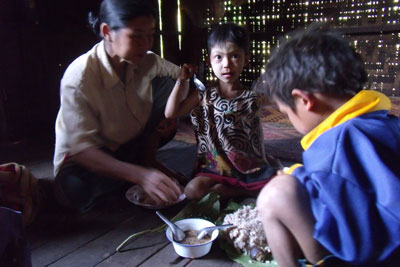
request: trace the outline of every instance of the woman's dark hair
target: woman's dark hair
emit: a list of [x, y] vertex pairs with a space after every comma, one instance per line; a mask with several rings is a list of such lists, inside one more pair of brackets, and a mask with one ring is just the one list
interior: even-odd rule
[[208, 36], [207, 45], [208, 53], [211, 54], [211, 48], [216, 45], [228, 42], [234, 43], [239, 47], [245, 51], [245, 53], [249, 53], [249, 37], [246, 30], [242, 27], [236, 24], [232, 23], [226, 23], [224, 24], [216, 24], [212, 27], [210, 32]]
[[291, 93], [294, 88], [300, 89], [305, 91], [322, 93], [338, 98], [358, 93], [362, 88], [367, 79], [367, 74], [364, 68], [364, 63], [361, 57], [338, 32], [328, 28], [328, 26], [323, 24], [312, 24], [308, 29], [294, 32], [288, 39], [282, 41], [280, 46], [276, 48], [266, 66], [266, 71], [261, 76], [256, 86], [257, 91], [266, 91], [267, 95], [282, 102], [294, 109], [294, 104]]
[[148, 4], [148, 0], [103, 0], [101, 3], [98, 15], [96, 15], [92, 12], [89, 13], [88, 18], [89, 23], [94, 33], [102, 37], [100, 33], [100, 23], [107, 23], [112, 30], [117, 30], [128, 26], [129, 22], [138, 17], [147, 16], [151, 16], [156, 17], [155, 13], [151, 6]]

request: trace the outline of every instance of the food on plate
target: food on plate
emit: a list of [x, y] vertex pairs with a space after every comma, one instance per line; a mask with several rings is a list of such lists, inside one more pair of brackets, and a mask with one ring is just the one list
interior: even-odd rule
[[186, 236], [180, 243], [191, 245], [195, 245], [205, 243], [211, 240], [211, 237], [207, 235], [201, 239], [198, 239], [197, 236], [197, 231], [195, 230], [186, 230], [185, 232]]
[[135, 200], [139, 203], [149, 205], [156, 205], [155, 201], [151, 198], [150, 199], [149, 195], [141, 188], [137, 190], [134, 195]]
[[[126, 194], [126, 198], [131, 202], [142, 207], [152, 209], [158, 209], [165, 208], [178, 203], [182, 201], [186, 198], [186, 194], [181, 194], [175, 202], [171, 202], [165, 203], [161, 205], [157, 205], [155, 201], [144, 191], [142, 187], [138, 185], [133, 186], [127, 190]], [[175, 179], [174, 182], [176, 182], [179, 186], [179, 184]], [[182, 191], [183, 191], [182, 185], [181, 187]]]
[[138, 202], [142, 202], [146, 199], [148, 198], [147, 192], [146, 194], [145, 191], [140, 187], [136, 186], [137, 190], [135, 191], [133, 195], [135, 200]]
[[263, 262], [268, 258], [270, 259], [272, 255], [266, 239], [262, 224], [258, 216], [258, 213], [256, 208], [249, 205], [245, 205], [233, 213], [226, 215], [223, 221], [223, 224], [232, 224], [237, 227], [226, 228], [223, 232], [224, 236], [233, 246], [239, 253], [243, 253], [251, 257], [251, 259]]

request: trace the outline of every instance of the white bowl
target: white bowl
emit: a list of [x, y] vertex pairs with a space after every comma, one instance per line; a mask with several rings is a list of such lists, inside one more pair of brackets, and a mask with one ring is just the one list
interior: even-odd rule
[[[210, 251], [213, 241], [217, 238], [219, 234], [219, 230], [214, 230], [209, 241], [201, 244], [192, 245], [180, 243], [173, 240], [172, 232], [169, 226], [166, 231], [166, 236], [169, 241], [173, 243], [173, 247], [178, 255], [187, 258], [197, 258], [201, 257], [205, 255]], [[188, 219], [185, 219], [175, 222], [176, 225], [180, 227], [183, 231], [192, 230], [199, 230], [205, 227], [215, 226], [215, 224], [209, 221], [203, 219], [197, 218], [192, 218]]]

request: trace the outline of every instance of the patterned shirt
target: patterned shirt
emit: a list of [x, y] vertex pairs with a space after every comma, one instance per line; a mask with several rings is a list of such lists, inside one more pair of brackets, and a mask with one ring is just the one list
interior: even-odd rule
[[[262, 130], [259, 115], [261, 99], [256, 93], [250, 90], [244, 90], [241, 95], [232, 99], [226, 99], [220, 96], [216, 87], [200, 92], [199, 106], [192, 110], [191, 114], [191, 118], [197, 140], [198, 146], [197, 150], [198, 154], [196, 172], [207, 172], [227, 177], [233, 177], [248, 182], [246, 177], [250, 174], [254, 174], [260, 171], [261, 167], [268, 165], [265, 156]], [[270, 178], [263, 176], [251, 181]]]

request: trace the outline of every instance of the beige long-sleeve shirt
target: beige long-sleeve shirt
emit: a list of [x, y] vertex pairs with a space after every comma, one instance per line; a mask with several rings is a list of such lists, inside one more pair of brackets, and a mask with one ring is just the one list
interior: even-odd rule
[[126, 71], [126, 79], [125, 84], [121, 81], [111, 65], [106, 53], [103, 40], [90, 50], [73, 61], [67, 69], [61, 81], [60, 92], [61, 103], [55, 126], [56, 138], [54, 161], [54, 171], [56, 175], [66, 156], [73, 155], [91, 147], [106, 147], [114, 152], [122, 144], [140, 134], [149, 119], [152, 107], [152, 93], [151, 80], [157, 76], [169, 76], [173, 78], [177, 78], [181, 69], [174, 64], [163, 59], [150, 51], [138, 66], [129, 65]]

